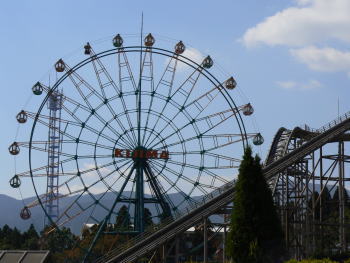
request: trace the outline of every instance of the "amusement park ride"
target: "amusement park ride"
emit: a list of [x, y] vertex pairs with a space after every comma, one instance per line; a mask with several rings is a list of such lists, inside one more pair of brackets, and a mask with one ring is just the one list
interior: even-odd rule
[[[25, 205], [19, 215], [24, 219], [30, 219], [32, 208], [39, 206], [44, 210], [47, 225], [52, 225], [47, 231], [58, 231], [65, 226], [69, 226], [78, 219], [98, 226], [98, 230], [82, 260], [89, 261], [95, 244], [102, 236], [114, 234], [105, 228], [114, 222], [121, 206], [125, 205], [131, 214], [132, 228], [126, 232], [134, 236], [127, 244], [110, 250], [99, 262], [132, 262], [172, 240], [179, 234], [200, 222], [206, 223], [208, 217], [216, 213], [221, 213], [232, 200], [234, 193], [234, 179], [244, 150], [250, 141], [255, 145], [260, 145], [265, 141], [260, 133], [248, 133], [242, 119], [254, 113], [251, 103], [238, 104], [235, 92], [237, 83], [233, 77], [219, 81], [213, 72], [214, 60], [208, 55], [200, 63], [185, 56], [185, 44], [180, 40], [171, 51], [155, 47], [155, 38], [150, 34], [142, 39], [141, 45], [125, 46], [121, 35], [117, 34], [112, 41], [114, 48], [96, 53], [89, 42], [84, 46], [83, 53], [88, 57], [71, 67], [61, 58], [54, 66], [58, 78], [53, 85], [37, 82], [32, 89], [34, 95], [46, 95], [36, 112], [21, 110], [16, 117], [19, 124], [26, 124], [30, 118], [33, 124], [28, 142], [13, 142], [9, 148], [10, 155], [18, 155], [23, 148], [27, 149], [29, 158], [29, 171], [15, 174], [10, 181], [11, 187], [18, 188], [25, 177], [31, 177], [37, 199]], [[276, 133], [265, 164], [264, 171], [280, 213], [290, 253], [300, 258], [315, 251], [320, 227], [328, 228], [330, 223], [322, 220], [322, 195], [315, 197], [314, 192], [321, 192], [328, 187], [339, 188], [339, 220], [331, 224], [339, 233], [339, 242], [334, 249], [347, 250], [344, 207], [346, 202], [343, 198], [346, 184], [345, 168], [350, 159], [344, 147], [349, 140], [350, 116], [346, 114], [331, 125], [317, 130], [297, 128], [293, 130], [282, 128]], [[149, 208], [153, 213], [154, 226], [145, 228], [145, 208]], [[338, 144], [337, 154], [324, 153], [334, 151], [333, 143]], [[171, 197], [175, 194], [182, 198], [175, 200]], [[66, 205], [59, 207], [63, 201]], [[207, 254], [205, 241], [204, 250]]]

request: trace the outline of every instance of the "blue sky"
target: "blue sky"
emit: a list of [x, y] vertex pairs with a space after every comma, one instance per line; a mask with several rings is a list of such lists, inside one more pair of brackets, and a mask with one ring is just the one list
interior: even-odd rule
[[[264, 158], [273, 137], [278, 128], [282, 126], [290, 128], [306, 123], [315, 129], [338, 116], [338, 99], [340, 114], [349, 111], [350, 53], [349, 49], [350, 37], [350, 4], [348, 0], [295, 0], [185, 1], [181, 0], [175, 1], [41, 1], [7, 1], [2, 4], [0, 11], [0, 44], [1, 48], [0, 71], [0, 85], [2, 92], [0, 99], [0, 118], [2, 123], [1, 160], [0, 193], [7, 194], [19, 198], [17, 191], [9, 187], [8, 181], [14, 172], [13, 158], [8, 154], [7, 147], [14, 139], [17, 128], [17, 123], [14, 117], [23, 107], [31, 93], [30, 87], [45, 74], [59, 58], [81, 49], [85, 42], [111, 37], [116, 33], [132, 34], [139, 32], [141, 16], [143, 11], [145, 31], [183, 41], [203, 54], [210, 54], [219, 65], [236, 78], [239, 89], [255, 107], [254, 119], [265, 138], [265, 143], [258, 151]], [[38, 100], [30, 103], [40, 104]]]

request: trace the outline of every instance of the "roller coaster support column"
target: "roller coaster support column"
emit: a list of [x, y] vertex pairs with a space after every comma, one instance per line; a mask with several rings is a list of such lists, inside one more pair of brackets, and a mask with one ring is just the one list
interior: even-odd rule
[[[224, 240], [222, 242], [222, 262], [224, 263], [226, 262], [225, 258], [226, 260], [226, 224], [224, 227]], [[225, 217], [226, 219], [226, 216]]]
[[223, 253], [222, 257], [223, 259], [223, 263], [227, 262], [226, 261], [226, 244], [227, 232], [227, 228], [225, 224], [224, 228], [224, 232], [223, 245], [223, 250], [222, 254]]
[[345, 252], [346, 248], [345, 231], [344, 225], [345, 223], [345, 219], [344, 188], [344, 142], [340, 141], [338, 145], [338, 158], [339, 178], [339, 195], [338, 193], [339, 199], [339, 241], [341, 245], [341, 252]]
[[165, 248], [166, 244], [163, 244], [162, 247], [162, 263], [166, 263], [166, 257]]
[[180, 263], [179, 250], [179, 244], [180, 246], [179, 242], [180, 244], [179, 240], [180, 242], [179, 236], [176, 236], [175, 245], [175, 261], [176, 263]]
[[208, 233], [207, 228], [208, 228], [207, 224], [208, 222], [207, 218], [204, 218], [203, 226], [204, 236], [204, 263], [208, 263]]

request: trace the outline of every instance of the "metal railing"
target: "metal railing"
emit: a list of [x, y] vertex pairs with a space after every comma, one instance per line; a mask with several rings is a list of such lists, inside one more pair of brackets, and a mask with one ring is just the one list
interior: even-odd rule
[[338, 124], [350, 118], [350, 111], [346, 113], [329, 122], [321, 127], [317, 129], [311, 128], [307, 125], [305, 124], [303, 128], [307, 131], [313, 132], [316, 133], [322, 133], [333, 127]]
[[202, 206], [230, 189], [232, 189], [236, 181], [237, 180], [232, 181], [227, 183], [213, 191], [204, 196], [200, 199], [195, 201], [195, 203], [190, 203], [190, 205], [185, 208], [178, 211], [173, 217], [169, 217], [161, 222], [160, 224], [153, 225], [146, 228], [144, 232], [139, 234], [133, 238], [130, 239], [126, 242], [109, 252], [104, 256], [97, 260], [96, 263], [104, 262], [108, 259], [110, 259], [118, 255], [142, 241], [149, 237], [156, 232], [164, 228], [173, 222], [178, 220], [190, 214], [194, 210]]
[[[160, 224], [151, 226], [146, 229], [145, 232], [138, 235], [112, 250], [103, 257], [97, 260], [96, 262], [105, 262], [108, 260], [113, 260], [116, 256], [120, 255], [151, 236], [160, 230], [164, 229], [172, 223], [178, 221], [182, 218], [191, 214], [195, 215], [194, 211], [215, 198], [223, 194], [234, 186], [236, 180], [233, 180], [210, 193], [204, 196], [200, 200], [177, 212], [172, 218], [168, 218]], [[291, 163], [305, 154], [321, 144], [326, 143], [328, 137], [332, 137], [333, 133], [337, 134], [343, 130], [337, 127], [338, 131], [330, 131], [321, 136], [326, 138], [321, 138], [317, 136], [297, 150], [288, 154], [279, 160], [264, 168], [263, 171], [268, 180], [272, 180], [271, 175], [276, 173], [283, 169]], [[323, 133], [350, 118], [350, 111], [340, 117], [316, 130], [309, 130], [318, 133]]]

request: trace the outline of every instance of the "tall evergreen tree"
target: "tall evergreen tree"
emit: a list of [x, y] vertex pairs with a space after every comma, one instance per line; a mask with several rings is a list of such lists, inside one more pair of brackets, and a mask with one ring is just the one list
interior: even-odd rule
[[284, 248], [283, 234], [279, 219], [273, 203], [272, 195], [263, 175], [259, 157], [252, 158], [252, 151], [249, 146], [245, 151], [239, 170], [238, 180], [235, 185], [235, 193], [233, 203], [233, 210], [231, 218], [231, 224], [227, 242], [228, 246], [228, 255], [232, 258], [235, 263], [256, 263], [279, 262], [283, 256]]
[[116, 218], [116, 228], [119, 230], [127, 230], [131, 228], [131, 224], [130, 215], [127, 206], [123, 205], [120, 209]]
[[153, 225], [152, 215], [151, 211], [147, 208], [144, 208], [144, 216], [145, 226], [147, 227]]
[[331, 217], [332, 207], [332, 200], [331, 195], [327, 186], [325, 186], [321, 194], [322, 212], [322, 218], [324, 219], [328, 219]]
[[30, 250], [34, 250], [39, 249], [39, 236], [33, 224], [31, 224], [29, 228], [26, 232], [23, 233], [24, 241], [24, 248]]
[[[343, 198], [345, 203], [345, 207], [346, 207], [350, 208], [350, 205], [349, 201], [350, 201], [349, 195], [346, 188], [344, 188], [343, 194]], [[335, 202], [335, 204], [339, 203], [339, 186], [338, 186], [335, 191], [332, 199], [333, 203], [332, 201], [333, 205]]]

